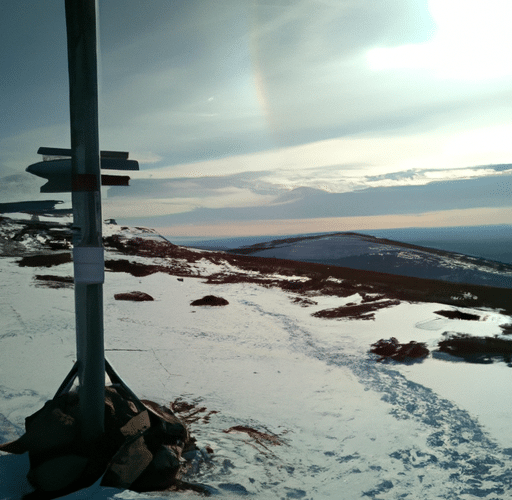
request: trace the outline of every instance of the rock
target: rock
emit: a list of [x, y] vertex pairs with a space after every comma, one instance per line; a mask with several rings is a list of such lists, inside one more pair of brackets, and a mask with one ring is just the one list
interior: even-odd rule
[[42, 409], [26, 419], [26, 433], [15, 441], [0, 446], [0, 450], [12, 453], [28, 453], [30, 464], [28, 478], [36, 490], [30, 494], [32, 498], [56, 498], [90, 486], [100, 479], [103, 486], [130, 489], [136, 491], [153, 491], [174, 487], [194, 489], [187, 486], [179, 479], [183, 463], [181, 456], [183, 449], [195, 449], [195, 440], [191, 438], [185, 425], [170, 409], [150, 401], [141, 402], [121, 385], [115, 384], [105, 388], [105, 432], [97, 442], [83, 442], [80, 438], [80, 417], [77, 393], [67, 393], [48, 401]]
[[57, 449], [61, 449], [71, 445], [74, 441], [78, 431], [75, 418], [69, 413], [76, 413], [78, 404], [78, 398], [70, 398], [67, 406], [61, 405], [59, 401], [53, 400], [46, 403], [43, 408], [31, 416], [27, 417], [25, 425], [26, 429], [25, 434], [13, 442], [4, 444], [0, 446], [0, 450], [16, 454], [21, 454], [28, 451], [32, 454], [32, 459], [49, 453]]
[[435, 311], [435, 315], [436, 314], [443, 316], [450, 319], [454, 319], [465, 320], [476, 321], [480, 320], [480, 316], [475, 314], [468, 313], [457, 310], [438, 310], [440, 311]]
[[180, 461], [175, 451], [169, 447], [161, 446], [155, 454], [152, 460], [145, 469], [143, 473], [131, 484], [130, 489], [138, 492], [142, 492], [169, 489], [176, 481], [176, 477], [180, 469]]
[[479, 362], [491, 362], [493, 357], [501, 357], [509, 363], [512, 358], [512, 341], [493, 337], [479, 337], [466, 334], [456, 334], [448, 335], [444, 333], [448, 337], [444, 340], [438, 342], [439, 351], [463, 358], [468, 361]]
[[370, 352], [377, 354], [382, 357], [377, 361], [381, 361], [386, 358], [390, 358], [399, 361], [404, 361], [407, 359], [416, 359], [428, 356], [429, 352], [425, 344], [412, 341], [406, 344], [400, 344], [396, 338], [393, 337], [389, 339], [381, 339], [371, 346]]
[[147, 447], [143, 435], [130, 442], [123, 446], [113, 459], [103, 479], [102, 484], [113, 486], [120, 488], [129, 488], [139, 477], [145, 470], [153, 460], [153, 456]]
[[114, 295], [115, 300], [138, 301], [152, 301], [155, 299], [148, 294], [144, 292], [136, 291], [120, 293]]
[[174, 445], [186, 442], [190, 439], [187, 428], [181, 420], [175, 415], [173, 411], [163, 406], [148, 400], [142, 400], [142, 402], [149, 412], [149, 417], [152, 422], [153, 429], [158, 433], [162, 443], [168, 445]]
[[192, 306], [224, 306], [229, 304], [229, 303], [226, 299], [212, 295], [208, 295], [200, 299], [198, 299], [192, 302], [191, 303]]
[[61, 490], [67, 487], [81, 476], [87, 466], [88, 458], [77, 455], [63, 455], [46, 461], [30, 471], [28, 478], [31, 483], [39, 490], [47, 492], [53, 492]]

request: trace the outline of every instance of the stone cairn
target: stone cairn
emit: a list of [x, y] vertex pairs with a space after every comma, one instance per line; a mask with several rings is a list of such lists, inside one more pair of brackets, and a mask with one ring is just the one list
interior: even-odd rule
[[202, 487], [185, 483], [180, 480], [185, 462], [181, 457], [185, 453], [197, 449], [184, 423], [170, 409], [153, 402], [139, 399], [121, 384], [114, 384], [105, 388], [105, 432], [97, 442], [84, 443], [80, 438], [80, 419], [78, 393], [72, 391], [56, 396], [25, 421], [26, 433], [18, 439], [0, 446], [1, 451], [16, 454], [28, 453], [30, 464], [28, 479], [35, 489], [27, 498], [55, 498], [88, 487], [101, 479], [101, 485], [133, 490], [138, 492], [177, 489], [193, 489], [202, 492]]

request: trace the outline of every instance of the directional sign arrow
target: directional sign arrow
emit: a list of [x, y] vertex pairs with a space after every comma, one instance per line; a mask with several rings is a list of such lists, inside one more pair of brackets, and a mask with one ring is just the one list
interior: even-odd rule
[[[71, 158], [60, 159], [38, 162], [27, 167], [26, 171], [39, 177], [45, 178], [49, 181], [40, 188], [40, 192], [45, 193], [50, 193], [80, 191], [90, 191], [98, 189], [96, 178], [97, 177], [83, 174], [72, 177]], [[138, 161], [115, 158], [101, 158], [101, 168], [111, 170], [139, 170]], [[101, 175], [101, 184], [109, 186], [114, 185], [129, 186], [130, 176], [125, 176]]]

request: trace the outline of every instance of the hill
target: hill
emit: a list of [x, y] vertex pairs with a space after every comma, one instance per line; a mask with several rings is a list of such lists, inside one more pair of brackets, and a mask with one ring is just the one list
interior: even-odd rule
[[411, 277], [433, 279], [461, 283], [467, 283], [508, 288], [512, 288], [512, 265], [458, 253], [430, 248], [357, 233], [333, 233], [274, 240], [245, 247], [228, 250], [231, 253], [317, 263], [333, 266], [347, 267], [355, 269], [382, 272]]

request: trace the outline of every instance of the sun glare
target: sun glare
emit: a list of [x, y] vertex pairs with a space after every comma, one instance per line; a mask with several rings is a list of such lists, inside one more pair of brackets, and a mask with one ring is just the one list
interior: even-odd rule
[[429, 9], [437, 28], [431, 40], [420, 44], [411, 44], [394, 47], [377, 47], [367, 52], [367, 61], [372, 70], [401, 69], [422, 69], [433, 73], [440, 78], [445, 78], [477, 81], [484, 79], [503, 77], [512, 74], [512, 68], [509, 63], [509, 48], [512, 42], [512, 33], [508, 25], [512, 12], [512, 4], [501, 0], [491, 0], [484, 2], [477, 0], [429, 0]]

